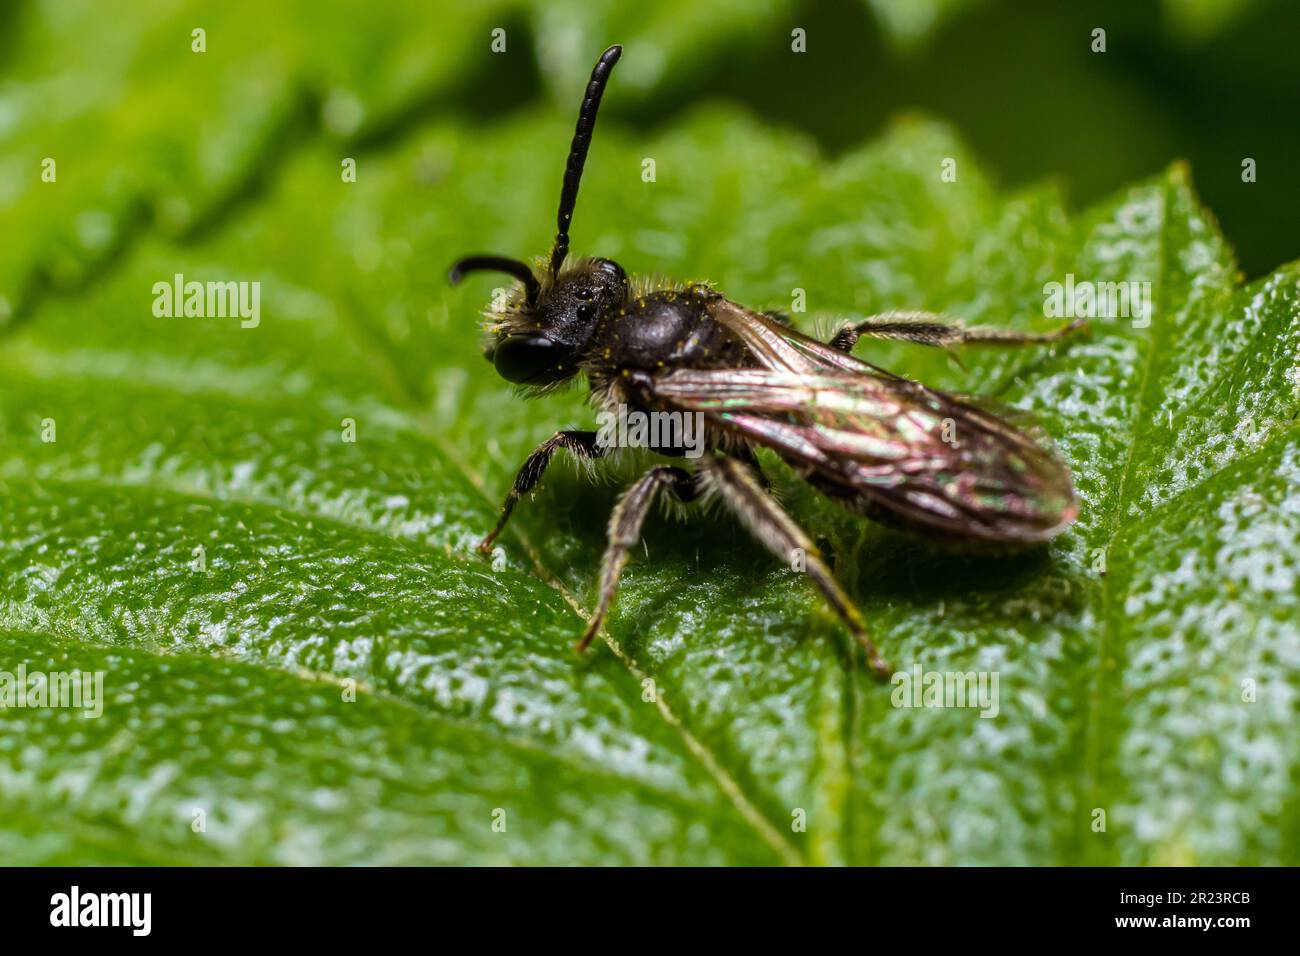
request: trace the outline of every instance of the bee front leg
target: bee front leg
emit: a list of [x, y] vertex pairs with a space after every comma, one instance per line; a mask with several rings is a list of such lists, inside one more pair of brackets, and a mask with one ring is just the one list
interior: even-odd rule
[[631, 550], [640, 539], [642, 526], [659, 490], [667, 487], [682, 503], [694, 500], [700, 493], [698, 477], [680, 468], [665, 465], [651, 468], [620, 498], [611, 515], [608, 527], [608, 542], [601, 566], [598, 604], [576, 649], [581, 652], [585, 650], [603, 625], [617, 591], [621, 574]]
[[893, 339], [944, 348], [966, 344], [1013, 345], [1053, 343], [1086, 326], [1086, 320], [1076, 320], [1053, 332], [1045, 333], [1027, 333], [1004, 329], [978, 327], [966, 328], [946, 320], [944, 316], [922, 311], [893, 311], [874, 316], [845, 326], [829, 342], [832, 347], [847, 353], [851, 351], [861, 336]]
[[789, 561], [796, 549], [802, 552], [805, 571], [820, 590], [866, 652], [869, 665], [878, 677], [888, 677], [892, 669], [871, 640], [861, 613], [836, 580], [813, 541], [781, 507], [765, 488], [752, 468], [734, 457], [707, 457], [702, 460], [705, 470], [730, 508], [757, 539], [781, 560]]
[[539, 446], [529, 456], [521, 467], [503, 505], [500, 516], [495, 526], [478, 545], [478, 550], [485, 554], [490, 552], [494, 542], [506, 525], [519, 498], [533, 489], [540, 480], [557, 448], [562, 448], [579, 457], [590, 460], [602, 457], [606, 452], [606, 448], [597, 442], [597, 433], [588, 431], [560, 431]]

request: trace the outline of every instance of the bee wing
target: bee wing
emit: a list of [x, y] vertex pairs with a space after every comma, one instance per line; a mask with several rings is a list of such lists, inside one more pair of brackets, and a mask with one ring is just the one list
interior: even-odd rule
[[798, 333], [764, 316], [753, 322], [742, 316], [745, 335], [737, 335], [768, 368], [677, 370], [654, 378], [655, 400], [678, 410], [702, 412], [713, 425], [768, 447], [807, 472], [829, 493], [865, 503], [906, 525], [960, 537], [1005, 542], [1033, 542], [1047, 539], [1071, 523], [1078, 511], [1069, 471], [1052, 453], [998, 417], [967, 402], [884, 371]]
[[711, 317], [749, 349], [761, 366], [768, 369], [798, 373], [811, 373], [837, 370], [870, 375], [891, 380], [900, 378], [895, 375], [803, 334], [775, 319], [719, 296], [708, 304], [708, 310]]

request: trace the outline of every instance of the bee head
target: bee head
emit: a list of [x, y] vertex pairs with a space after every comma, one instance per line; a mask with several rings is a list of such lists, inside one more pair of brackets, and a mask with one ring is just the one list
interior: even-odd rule
[[490, 313], [492, 340], [486, 353], [505, 380], [539, 389], [573, 377], [602, 315], [625, 304], [630, 293], [626, 272], [612, 260], [597, 258], [581, 259], [565, 267], [569, 246], [569, 231], [583, 170], [605, 86], [623, 48], [615, 44], [602, 53], [594, 68], [582, 104], [563, 179], [557, 222], [557, 233], [548, 263], [541, 263], [536, 271], [522, 261], [496, 256], [469, 256], [453, 264], [449, 278], [454, 285], [469, 271], [502, 271], [518, 279], [523, 286]]
[[622, 267], [612, 260], [600, 258], [579, 259], [553, 279], [545, 275], [540, 282], [526, 263], [497, 257], [480, 256], [464, 259], [454, 265], [449, 276], [454, 284], [470, 271], [487, 270], [505, 271], [519, 279], [523, 284], [489, 313], [491, 339], [485, 353], [502, 377], [513, 383], [531, 386], [552, 385], [573, 376], [602, 315], [624, 307], [629, 295], [628, 277]]

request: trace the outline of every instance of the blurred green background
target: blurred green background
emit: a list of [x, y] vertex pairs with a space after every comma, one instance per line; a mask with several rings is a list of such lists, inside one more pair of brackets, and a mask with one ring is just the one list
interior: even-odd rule
[[[94, 150], [105, 168], [70, 188], [75, 210], [108, 208], [108, 216], [78, 226], [92, 259], [112, 248], [119, 226], [141, 220], [195, 235], [274, 172], [268, 157], [296, 147], [319, 127], [359, 148], [381, 146], [412, 125], [450, 114], [488, 123], [548, 96], [568, 107], [596, 49], [614, 40], [632, 44], [606, 118], [645, 131], [666, 123], [703, 99], [727, 98], [768, 120], [810, 134], [832, 156], [878, 137], [891, 116], [918, 109], [952, 124], [1004, 188], [1057, 177], [1077, 209], [1182, 157], [1191, 161], [1196, 189], [1218, 217], [1249, 278], [1300, 256], [1300, 178], [1293, 174], [1300, 162], [1300, 13], [1289, 0], [1100, 0], [1089, 3], [970, 0], [766, 0], [658, 4], [485, 2], [453, 6], [380, 2], [365, 9], [300, 2], [260, 5], [148, 0], [99, 8], [85, 0], [4, 0], [0, 5], [0, 207], [8, 261], [0, 270], [0, 318], [21, 310], [21, 300], [80, 274], [80, 254], [45, 236], [52, 217], [32, 213], [30, 164], [61, 147]], [[222, 37], [209, 53], [210, 85], [176, 89], [177, 42], [194, 25]], [[491, 29], [497, 27], [530, 56], [483, 57]], [[807, 54], [790, 57], [790, 30], [806, 30]], [[1257, 161], [1257, 182], [1243, 184], [1240, 165], [1247, 156]], [[1106, 29], [1106, 53], [1092, 53], [1092, 30]], [[133, 169], [110, 168], [122, 150], [134, 154]], [[156, 165], [142, 173], [142, 151]], [[30, 245], [46, 247], [27, 261]]]
[[[724, 91], [767, 117], [808, 130], [832, 153], [875, 137], [892, 114], [917, 107], [952, 124], [1006, 187], [1058, 176], [1079, 208], [1180, 158], [1190, 160], [1197, 191], [1216, 214], [1250, 278], [1300, 256], [1300, 121], [1300, 8], [1295, 3], [1228, 0], [1093, 0], [1073, 2], [1005, 2], [862, 4], [829, 1], [804, 4], [792, 16], [817, 38], [818, 57], [775, 58], [781, 37], [754, 53], [736, 49], [717, 64], [708, 83], [674, 93], [673, 104], [704, 92]], [[947, 16], [930, 20], [930, 33], [911, 42], [883, 31], [879, 11], [895, 6], [900, 10], [949, 9]], [[1260, 173], [1255, 184], [1241, 182], [1242, 158], [1255, 158]], [[1107, 53], [1090, 52], [1091, 30], [1106, 29]], [[643, 111], [641, 118], [658, 119], [658, 104]]]

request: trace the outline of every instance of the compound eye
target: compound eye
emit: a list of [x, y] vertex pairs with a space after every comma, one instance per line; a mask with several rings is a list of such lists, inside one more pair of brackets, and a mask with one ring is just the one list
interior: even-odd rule
[[626, 275], [622, 267], [612, 260], [606, 259], [596, 259], [595, 262], [598, 268], [605, 274], [621, 282], [626, 279]]
[[493, 353], [493, 362], [498, 373], [507, 381], [518, 384], [526, 383], [542, 374], [560, 357], [560, 350], [552, 339], [541, 335], [510, 335], [498, 343]]

